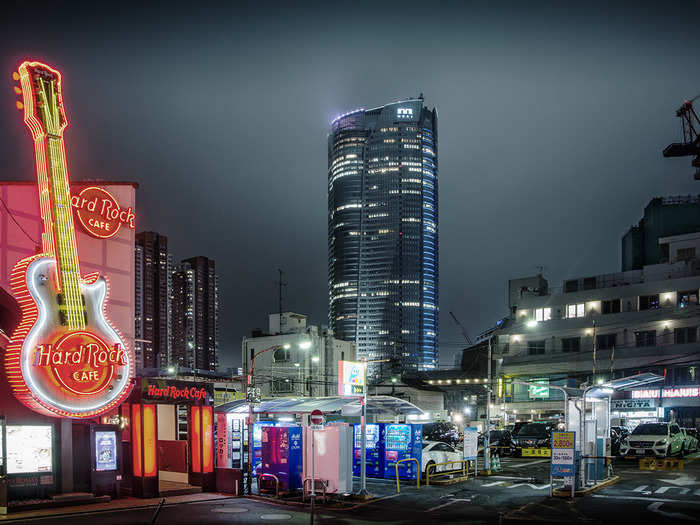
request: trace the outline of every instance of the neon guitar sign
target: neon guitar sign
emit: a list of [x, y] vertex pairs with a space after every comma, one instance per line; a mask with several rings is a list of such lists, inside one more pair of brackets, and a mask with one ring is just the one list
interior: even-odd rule
[[67, 122], [62, 96], [62, 82], [60, 73], [47, 65], [37, 62], [24, 62], [13, 76], [21, 85], [14, 90], [23, 97], [16, 107], [24, 110], [24, 121], [29, 129], [34, 142], [41, 215], [43, 220], [42, 253], [19, 261], [13, 269], [11, 284], [22, 311], [22, 320], [14, 333], [5, 357], [6, 375], [16, 397], [29, 408], [46, 415], [79, 418], [94, 417], [112, 409], [124, 400], [131, 390], [133, 373], [133, 359], [119, 333], [111, 326], [104, 313], [108, 292], [107, 280], [96, 273], [81, 276], [76, 244], [63, 135]]

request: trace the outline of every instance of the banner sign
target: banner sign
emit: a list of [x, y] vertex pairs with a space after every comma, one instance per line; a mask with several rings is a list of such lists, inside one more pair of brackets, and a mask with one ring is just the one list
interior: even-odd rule
[[364, 396], [366, 372], [366, 364], [361, 362], [338, 361], [338, 396]]
[[554, 477], [570, 477], [574, 476], [575, 462], [575, 432], [572, 431], [568, 432], [552, 432], [551, 462], [551, 475]]
[[551, 450], [546, 448], [523, 448], [521, 452], [522, 452], [522, 457], [550, 457], [551, 454]]
[[152, 402], [164, 404], [195, 405], [207, 405], [213, 398], [213, 385], [206, 383], [195, 383], [182, 381], [142, 378], [141, 381], [141, 397], [144, 402]]
[[533, 382], [543, 386], [529, 385], [528, 388], [528, 393], [530, 398], [535, 399], [549, 399], [549, 388], [547, 379], [537, 379], [533, 381]]
[[656, 407], [656, 400], [652, 399], [622, 399], [618, 400], [611, 400], [611, 409], [627, 409], [631, 410], [646, 409], [652, 409]]
[[658, 388], [632, 390], [631, 395], [633, 399], [648, 399], [669, 398], [687, 398], [700, 397], [700, 387], [696, 386], [682, 386], [680, 387], [666, 387], [662, 389]]

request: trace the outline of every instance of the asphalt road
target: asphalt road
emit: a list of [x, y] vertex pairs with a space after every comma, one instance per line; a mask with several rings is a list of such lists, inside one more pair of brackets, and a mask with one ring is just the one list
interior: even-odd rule
[[[653, 472], [639, 471], [635, 462], [616, 462], [615, 470], [623, 480], [593, 494], [578, 498], [572, 503], [565, 499], [549, 498], [548, 459], [506, 458], [503, 462], [503, 472], [499, 475], [474, 479], [467, 482], [444, 486], [423, 486], [418, 490], [407, 482], [402, 483], [401, 494], [396, 494], [395, 484], [390, 481], [368, 481], [369, 489], [380, 499], [345, 510], [318, 509], [316, 524], [367, 524], [400, 525], [412, 523], [496, 523], [544, 522], [573, 524], [672, 523], [676, 525], [700, 520], [700, 461], [688, 463], [682, 472]], [[225, 500], [165, 506], [158, 517], [157, 524], [192, 524], [201, 525], [230, 523], [245, 524], [283, 523], [309, 524], [308, 507], [290, 506], [242, 498], [232, 498]], [[83, 525], [150, 524], [154, 509], [139, 509], [46, 518], [31, 520], [43, 524], [55, 523]]]

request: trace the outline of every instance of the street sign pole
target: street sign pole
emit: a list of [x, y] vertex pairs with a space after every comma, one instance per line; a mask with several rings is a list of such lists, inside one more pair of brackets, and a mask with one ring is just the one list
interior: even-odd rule
[[310, 415], [311, 443], [311, 476], [312, 484], [310, 498], [311, 503], [310, 514], [310, 525], [313, 525], [314, 521], [315, 503], [315, 430], [323, 430], [324, 416], [320, 410], [313, 410]]

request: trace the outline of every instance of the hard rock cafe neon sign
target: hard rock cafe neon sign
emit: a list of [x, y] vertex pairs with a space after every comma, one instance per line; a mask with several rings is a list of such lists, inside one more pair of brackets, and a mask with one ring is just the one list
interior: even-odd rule
[[89, 231], [99, 237], [111, 237], [124, 222], [133, 228], [133, 211], [121, 210], [112, 196], [101, 188], [87, 188], [71, 200], [63, 137], [67, 122], [63, 105], [61, 74], [47, 65], [36, 62], [24, 62], [13, 76], [21, 85], [14, 90], [23, 97], [17, 104], [18, 109], [24, 109], [24, 121], [33, 137], [41, 214], [44, 228], [42, 236], [42, 253], [21, 260], [14, 267], [11, 278], [12, 289], [22, 311], [21, 321], [13, 334], [5, 355], [5, 372], [14, 395], [29, 408], [46, 415], [79, 418], [91, 418], [112, 410], [128, 397], [132, 387], [133, 357], [121, 336], [105, 316], [108, 288], [106, 279], [96, 273], [81, 275], [71, 208], [77, 207], [80, 220]]
[[113, 195], [102, 188], [92, 186], [83, 189], [79, 194], [71, 196], [71, 204], [83, 228], [90, 234], [99, 238], [110, 238], [117, 234], [122, 224], [131, 229], [135, 228], [134, 221], [135, 215], [131, 207], [122, 210]]

